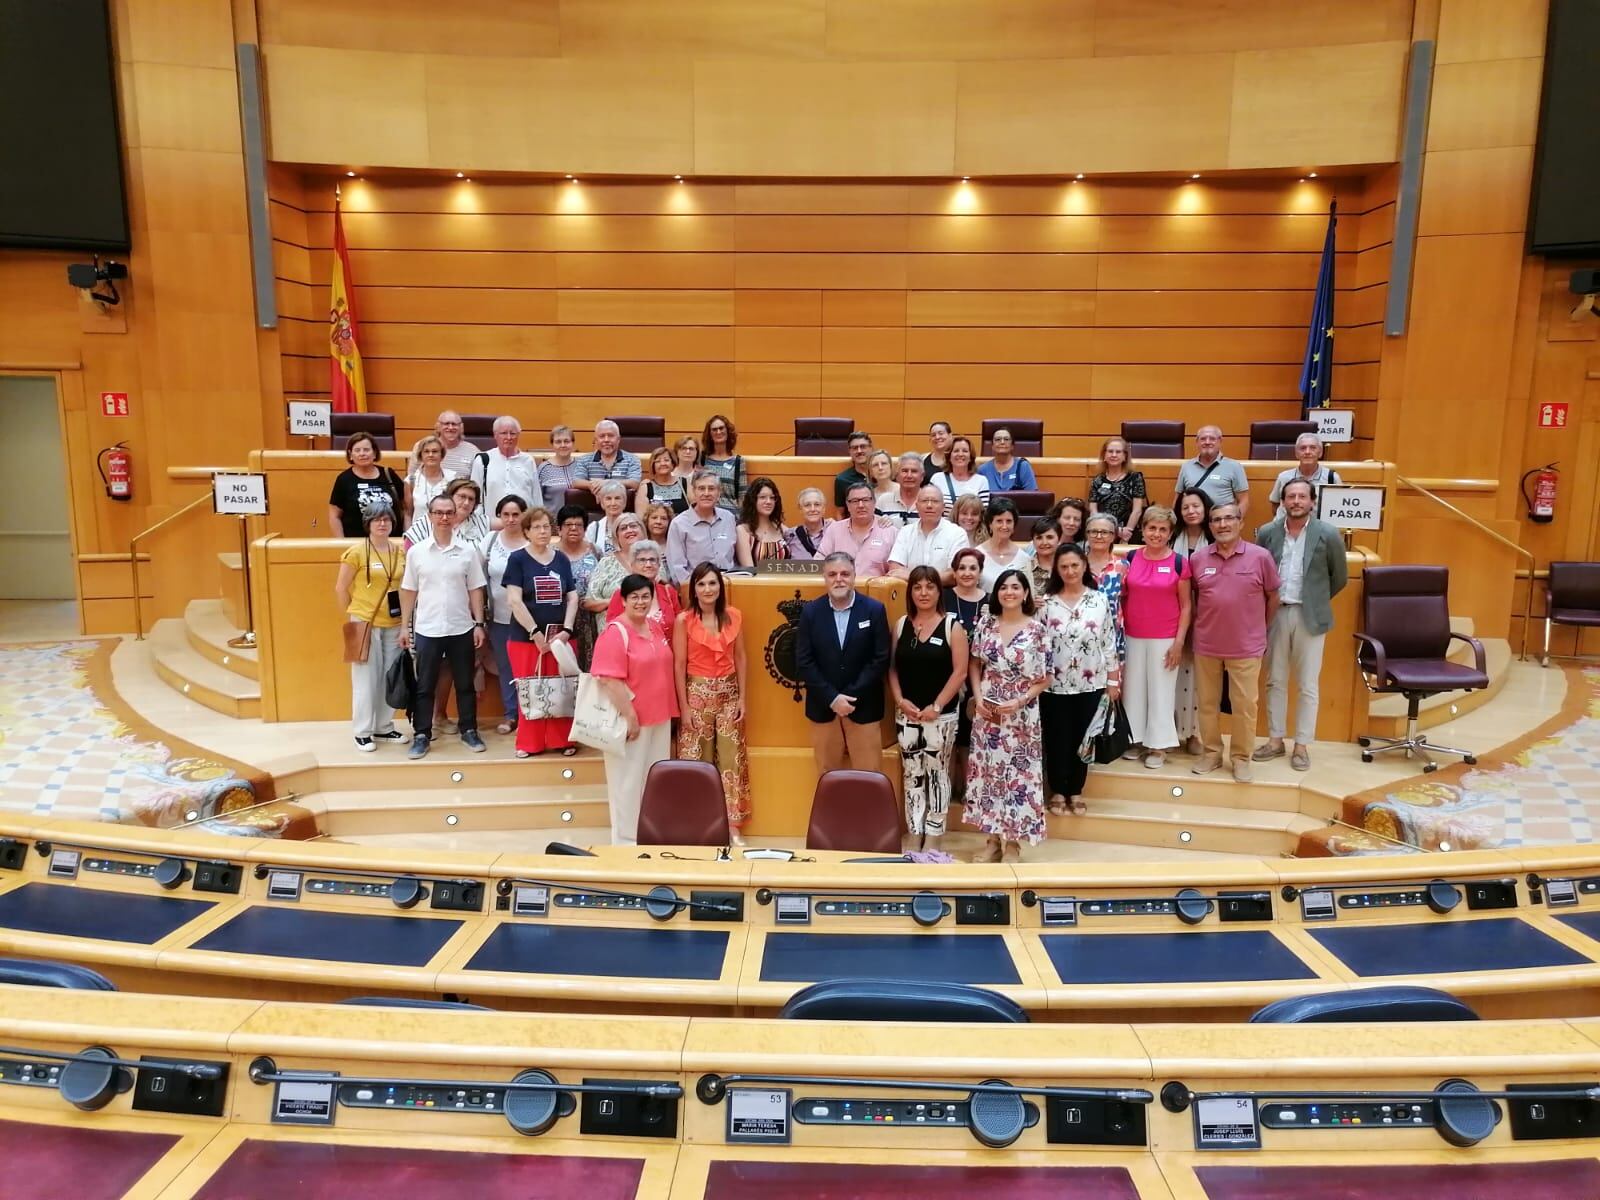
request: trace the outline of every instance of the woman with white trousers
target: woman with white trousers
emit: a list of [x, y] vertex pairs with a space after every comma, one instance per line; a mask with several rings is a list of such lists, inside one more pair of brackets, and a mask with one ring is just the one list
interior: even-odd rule
[[1125, 758], [1143, 758], [1144, 765], [1152, 770], [1163, 765], [1166, 753], [1179, 745], [1175, 714], [1175, 700], [1179, 668], [1192, 614], [1190, 575], [1187, 560], [1173, 552], [1171, 541], [1176, 519], [1171, 509], [1153, 504], [1144, 510], [1141, 522], [1144, 543], [1128, 557], [1121, 600], [1126, 642], [1126, 660], [1123, 675], [1123, 701], [1133, 743]]

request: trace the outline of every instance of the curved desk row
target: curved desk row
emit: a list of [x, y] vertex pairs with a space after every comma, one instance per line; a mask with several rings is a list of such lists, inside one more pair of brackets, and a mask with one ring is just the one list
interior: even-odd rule
[[1376, 981], [1425, 983], [1469, 998], [1487, 1017], [1600, 1014], [1600, 853], [1548, 850], [1405, 858], [1197, 864], [1176, 880], [1172, 863], [1067, 871], [1037, 867], [935, 866], [815, 854], [817, 861], [717, 860], [708, 848], [573, 857], [379, 853], [339, 844], [233, 840], [206, 834], [52, 822], [0, 836], [0, 952], [87, 963], [131, 990], [325, 1000], [357, 993], [465, 996], [500, 1007], [629, 1012], [772, 1010], [805, 985], [828, 978], [885, 977], [988, 985], [1056, 1019], [1111, 1019], [1176, 1008], [1189, 1019], [1231, 1020], [1275, 999]]
[[1327, 1200], [1384, 1196], [1420, 1200], [1531, 1200], [1600, 1195], [1600, 1024], [1589, 1020], [1396, 1026], [953, 1026], [562, 1017], [339, 1007], [0, 988], [0, 1193], [12, 1200], [215, 1200], [282, 1195], [304, 1200], [370, 1200], [391, 1195], [703, 1200], [743, 1197], [1065, 1197], [1071, 1200]]

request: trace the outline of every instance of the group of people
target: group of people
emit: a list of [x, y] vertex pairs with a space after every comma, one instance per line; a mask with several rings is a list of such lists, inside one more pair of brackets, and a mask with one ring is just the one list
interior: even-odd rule
[[[336, 589], [348, 620], [371, 625], [371, 655], [351, 665], [357, 746], [401, 740], [381, 693], [390, 664], [406, 648], [416, 653], [418, 693], [411, 757], [424, 756], [454, 687], [462, 742], [475, 751], [478, 667], [493, 667], [519, 757], [573, 750], [568, 721], [526, 701], [582, 670], [601, 678], [631, 727], [629, 745], [606, 763], [615, 842], [633, 841], [644, 776], [653, 761], [675, 754], [713, 762], [722, 776], [734, 840], [751, 807], [742, 728], [747, 682], [739, 612], [728, 604], [726, 573], [781, 559], [818, 560], [827, 592], [805, 608], [797, 645], [818, 769], [881, 766], [880, 722], [891, 705], [902, 757], [907, 825], [919, 848], [938, 849], [952, 799], [964, 799], [967, 822], [989, 834], [980, 860], [1013, 860], [1046, 835], [1046, 814], [1083, 813], [1087, 740], [1115, 701], [1124, 705], [1134, 744], [1126, 755], [1154, 768], [1187, 749], [1199, 774], [1222, 767], [1224, 689], [1233, 720], [1228, 753], [1235, 779], [1249, 781], [1252, 763], [1288, 754], [1295, 769], [1309, 768], [1323, 636], [1332, 623], [1331, 599], [1346, 583], [1343, 539], [1314, 516], [1316, 489], [1339, 478], [1321, 463], [1321, 440], [1307, 433], [1270, 493], [1278, 516], [1244, 541], [1249, 483], [1213, 425], [1197, 432], [1195, 457], [1180, 465], [1172, 507], [1153, 502], [1122, 438], [1107, 439], [1087, 499], [1063, 498], [1019, 541], [1020, 514], [1006, 492], [1035, 490], [1036, 476], [1006, 430], [996, 431], [987, 463], [943, 421], [929, 428], [930, 453], [890, 457], [861, 432], [849, 439], [850, 465], [834, 479], [834, 516], [818, 488], [797, 495], [798, 521], [788, 525], [778, 485], [746, 470], [731, 420], [716, 414], [702, 431], [640, 459], [622, 448], [614, 422], [596, 425], [594, 452], [577, 456], [571, 429], [557, 426], [543, 462], [520, 449], [516, 418], [498, 418], [492, 451], [465, 443], [460, 416], [448, 411], [414, 449], [405, 478], [381, 466], [371, 437], [353, 435], [330, 497], [330, 525], [362, 541], [345, 552]], [[893, 619], [855, 581], [884, 575], [906, 581], [906, 613]], [[1255, 719], [1264, 662], [1270, 739], [1255, 747]], [[1290, 676], [1298, 690], [1294, 737], [1286, 730]], [[590, 491], [599, 512], [565, 501], [572, 488]]]

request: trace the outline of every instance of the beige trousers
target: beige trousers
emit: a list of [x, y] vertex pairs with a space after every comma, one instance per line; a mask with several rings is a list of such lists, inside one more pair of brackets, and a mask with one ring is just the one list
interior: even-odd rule
[[1222, 755], [1220, 712], [1223, 673], [1225, 669], [1229, 680], [1229, 696], [1232, 711], [1230, 757], [1235, 760], [1250, 758], [1254, 749], [1257, 718], [1259, 682], [1262, 660], [1258, 658], [1224, 659], [1195, 654], [1194, 658], [1198, 698], [1198, 723], [1204, 753]]
[[637, 843], [637, 829], [645, 780], [651, 765], [671, 756], [671, 721], [662, 722], [642, 727], [637, 738], [625, 744], [620, 752], [607, 752], [603, 755], [605, 766], [611, 822], [611, 842], [617, 845], [633, 845]]
[[882, 771], [882, 736], [880, 723], [859, 724], [846, 718], [835, 717], [832, 721], [821, 723], [807, 721], [819, 776], [828, 771], [845, 768], [869, 771]]

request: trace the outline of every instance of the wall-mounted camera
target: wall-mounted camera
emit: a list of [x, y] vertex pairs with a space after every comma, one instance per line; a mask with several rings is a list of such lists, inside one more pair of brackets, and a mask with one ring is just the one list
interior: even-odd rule
[[88, 264], [77, 263], [68, 265], [67, 274], [69, 286], [90, 291], [90, 298], [104, 305], [116, 305], [121, 302], [115, 281], [129, 277], [126, 264], [110, 260], [102, 264], [97, 255], [93, 262]]

